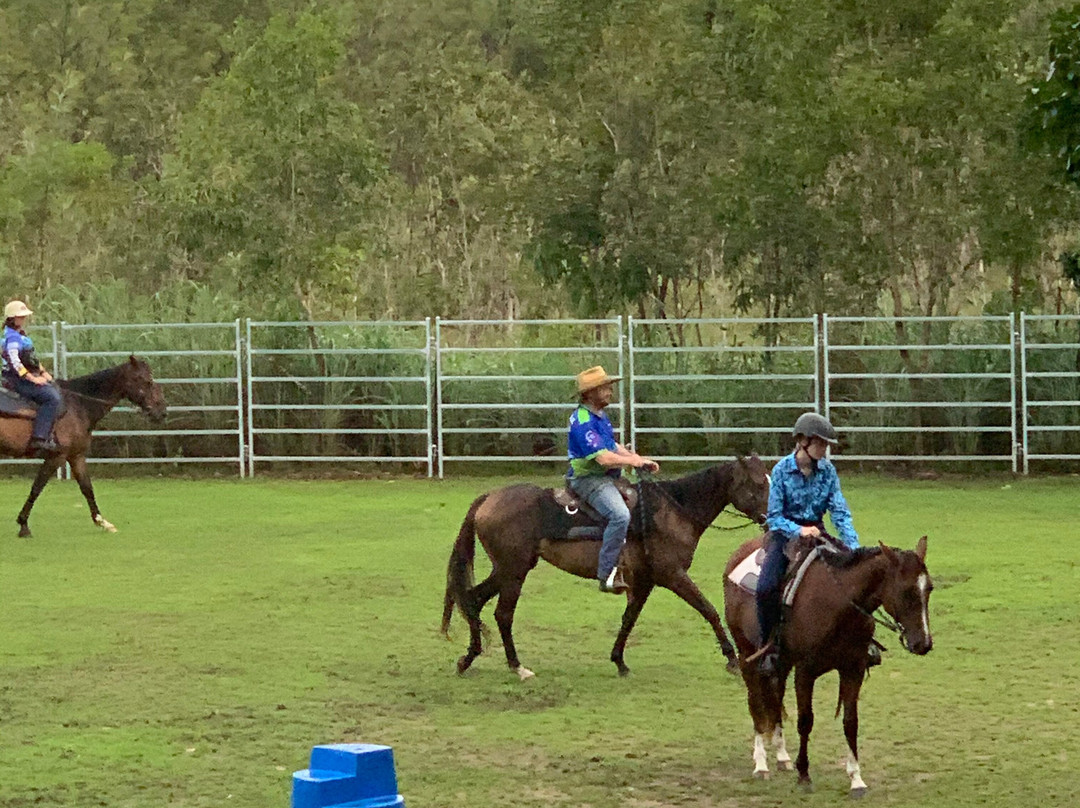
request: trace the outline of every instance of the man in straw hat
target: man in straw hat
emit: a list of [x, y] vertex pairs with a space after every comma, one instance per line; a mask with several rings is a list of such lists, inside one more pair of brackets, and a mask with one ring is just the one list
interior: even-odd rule
[[659, 471], [659, 465], [651, 459], [639, 455], [618, 443], [615, 438], [613, 425], [603, 411], [612, 402], [615, 382], [621, 378], [609, 376], [601, 366], [594, 366], [577, 374], [578, 405], [570, 415], [568, 446], [569, 470], [567, 474], [570, 487], [607, 520], [603, 535], [597, 570], [600, 591], [617, 594], [626, 591], [627, 587], [619, 573], [617, 565], [630, 523], [630, 513], [614, 481], [620, 474], [622, 468], [641, 468], [651, 472]]

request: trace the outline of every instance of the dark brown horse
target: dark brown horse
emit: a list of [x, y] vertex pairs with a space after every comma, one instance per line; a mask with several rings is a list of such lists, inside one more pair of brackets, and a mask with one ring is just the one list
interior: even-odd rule
[[[32, 485], [30, 494], [18, 516], [19, 537], [31, 537], [28, 518], [35, 501], [49, 480], [66, 460], [89, 506], [92, 520], [106, 531], [115, 532], [115, 527], [103, 518], [97, 506], [87, 468], [86, 456], [91, 444], [91, 433], [101, 419], [125, 397], [157, 421], [165, 416], [166, 404], [161, 389], [154, 381], [149, 364], [131, 355], [129, 360], [116, 367], [68, 380], [57, 380], [63, 396], [62, 413], [55, 424], [54, 433], [60, 449], [58, 453], [46, 457]], [[19, 457], [26, 455], [35, 412], [27, 402], [26, 408], [0, 411], [0, 454]]]
[[755, 730], [754, 776], [768, 778], [765, 741], [770, 735], [775, 746], [778, 768], [791, 769], [791, 762], [785, 746], [782, 729], [783, 701], [787, 676], [794, 668], [800, 748], [796, 763], [800, 784], [810, 787], [808, 742], [814, 721], [812, 698], [816, 678], [835, 669], [839, 675], [838, 715], [843, 708], [843, 727], [849, 750], [847, 769], [853, 798], [865, 794], [858, 758], [858, 697], [867, 670], [867, 650], [876, 625], [871, 615], [879, 606], [897, 622], [903, 646], [915, 655], [925, 655], [933, 648], [927, 609], [932, 585], [925, 563], [926, 536], [920, 538], [914, 551], [903, 551], [882, 545], [842, 554], [823, 553], [806, 571], [781, 630], [779, 666], [775, 676], [761, 675], [755, 661], [746, 661], [760, 645], [755, 596], [731, 581], [728, 577], [744, 558], [761, 548], [761, 538], [743, 544], [732, 556], [725, 571], [725, 617], [743, 661], [742, 671]]
[[[472, 503], [461, 527], [449, 561], [442, 628], [446, 634], [456, 604], [470, 626], [470, 645], [456, 666], [463, 674], [482, 651], [481, 609], [497, 594], [495, 613], [509, 667], [523, 679], [534, 676], [518, 659], [512, 634], [513, 615], [525, 578], [541, 558], [562, 570], [595, 581], [600, 539], [566, 539], [566, 516], [553, 497], [553, 490], [521, 483], [486, 493]], [[765, 466], [756, 455], [721, 464], [675, 480], [641, 483], [640, 513], [632, 517], [631, 532], [619, 563], [629, 586], [622, 625], [610, 656], [622, 676], [630, 671], [622, 659], [626, 641], [654, 586], [666, 587], [692, 606], [709, 622], [732, 669], [737, 671], [737, 660], [718, 613], [687, 573], [702, 533], [729, 504], [757, 522], [763, 521], [767, 507], [769, 484]], [[478, 537], [492, 564], [491, 574], [478, 585], [473, 585], [474, 540]]]

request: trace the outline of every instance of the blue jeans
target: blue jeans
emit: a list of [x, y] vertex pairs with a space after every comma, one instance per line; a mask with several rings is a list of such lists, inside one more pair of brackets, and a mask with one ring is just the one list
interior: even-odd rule
[[616, 565], [626, 537], [630, 522], [630, 512], [615, 484], [614, 479], [605, 475], [594, 475], [570, 479], [571, 488], [607, 520], [599, 556], [597, 576], [600, 580], [605, 580]]
[[790, 537], [770, 531], [765, 538], [766, 555], [761, 570], [756, 592], [756, 599], [759, 625], [762, 635], [761, 644], [765, 645], [780, 619], [781, 609], [779, 588], [788, 566], [788, 561], [784, 551]]
[[61, 404], [61, 394], [58, 388], [52, 384], [39, 385], [21, 377], [9, 379], [15, 391], [21, 396], [38, 404], [38, 412], [34, 422], [33, 431], [33, 438], [40, 440], [45, 440], [50, 438], [55, 420]]

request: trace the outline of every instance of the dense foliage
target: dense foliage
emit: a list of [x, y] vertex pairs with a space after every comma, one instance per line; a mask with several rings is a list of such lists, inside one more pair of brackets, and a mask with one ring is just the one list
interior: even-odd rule
[[233, 316], [403, 318], [425, 315], [501, 317], [628, 313], [651, 316], [837, 313], [924, 314], [1076, 310], [1076, 291], [1066, 274], [1080, 248], [1074, 154], [1080, 139], [1076, 100], [1080, 10], [1052, 0], [940, 0], [917, 4], [766, 0], [445, 0], [436, 4], [405, 0], [191, 0], [6, 0], [0, 4], [0, 287], [56, 317], [226, 319]]

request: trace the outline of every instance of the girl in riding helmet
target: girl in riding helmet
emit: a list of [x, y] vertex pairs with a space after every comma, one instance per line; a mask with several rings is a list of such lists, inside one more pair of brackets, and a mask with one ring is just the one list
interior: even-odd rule
[[[814, 412], [808, 412], [799, 416], [793, 428], [795, 450], [775, 465], [772, 473], [767, 518], [769, 530], [764, 541], [766, 553], [757, 587], [757, 606], [763, 646], [769, 643], [781, 617], [780, 586], [788, 565], [784, 550], [789, 541], [798, 537], [830, 537], [822, 521], [828, 511], [843, 546], [853, 550], [860, 546], [847, 503], [842, 494], [836, 468], [826, 457], [829, 447], [838, 443], [836, 430], [826, 418]], [[762, 669], [768, 671], [775, 669], [775, 645], [761, 660]]]
[[5, 306], [1, 373], [5, 385], [23, 397], [38, 404], [38, 410], [33, 427], [29, 450], [33, 452], [56, 453], [58, 447], [51, 435], [55, 419], [61, 404], [61, 393], [52, 383], [52, 376], [42, 367], [35, 354], [32, 340], [26, 334], [24, 328], [26, 320], [33, 312], [21, 300], [13, 300]]

